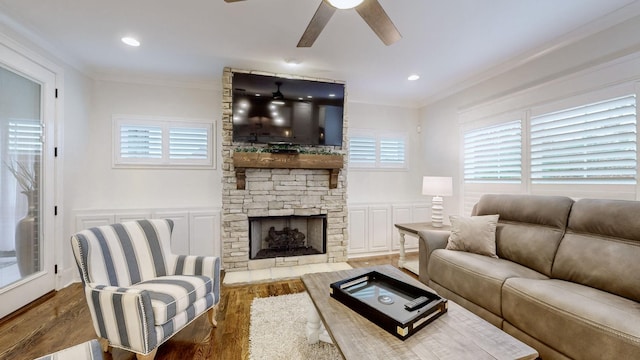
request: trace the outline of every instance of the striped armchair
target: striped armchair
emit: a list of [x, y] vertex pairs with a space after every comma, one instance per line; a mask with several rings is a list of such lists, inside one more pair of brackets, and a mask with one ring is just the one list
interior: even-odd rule
[[71, 238], [73, 252], [82, 280], [94, 327], [104, 352], [111, 346], [135, 352], [138, 359], [154, 359], [158, 346], [207, 310], [211, 324], [216, 327], [215, 313], [220, 297], [220, 261], [219, 257], [175, 255], [170, 252], [170, 241], [173, 225], [171, 220], [154, 219], [127, 222], [88, 229], [74, 234]]

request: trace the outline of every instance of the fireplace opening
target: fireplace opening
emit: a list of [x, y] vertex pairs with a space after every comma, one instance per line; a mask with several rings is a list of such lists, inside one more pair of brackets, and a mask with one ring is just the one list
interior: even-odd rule
[[256, 217], [249, 217], [249, 241], [251, 260], [281, 257], [326, 254], [326, 215], [313, 215], [311, 216], [290, 216]]

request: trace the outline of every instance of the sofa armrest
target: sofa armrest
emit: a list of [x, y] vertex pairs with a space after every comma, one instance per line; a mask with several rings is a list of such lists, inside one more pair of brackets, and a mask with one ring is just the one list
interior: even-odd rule
[[220, 258], [213, 256], [178, 255], [176, 261], [176, 266], [174, 271], [174, 275], [199, 275], [212, 277], [213, 282], [214, 304], [218, 304], [220, 297]]
[[429, 260], [432, 252], [437, 249], [443, 249], [446, 247], [448, 239], [450, 235], [450, 231], [442, 230], [426, 230], [418, 232], [419, 238], [419, 280], [428, 285], [429, 279], [427, 271]]
[[133, 288], [99, 285], [92, 283], [85, 286], [85, 293], [96, 333], [101, 338], [108, 339], [111, 346], [119, 347], [139, 353], [146, 354], [158, 346], [150, 295], [148, 291]]

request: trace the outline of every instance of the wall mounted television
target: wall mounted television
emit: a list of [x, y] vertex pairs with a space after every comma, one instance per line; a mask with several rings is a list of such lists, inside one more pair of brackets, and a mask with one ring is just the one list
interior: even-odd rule
[[262, 144], [279, 143], [287, 143], [305, 146], [325, 145], [330, 146], [342, 146], [345, 84], [296, 79], [292, 79], [256, 74], [235, 72], [232, 79], [232, 97], [233, 142]]

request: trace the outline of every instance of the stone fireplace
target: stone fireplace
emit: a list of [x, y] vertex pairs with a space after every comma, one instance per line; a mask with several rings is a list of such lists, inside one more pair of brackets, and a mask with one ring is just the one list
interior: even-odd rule
[[[245, 71], [225, 68], [223, 78], [222, 158], [223, 162], [222, 227], [222, 265], [226, 271], [235, 271], [328, 262], [343, 262], [347, 260], [348, 223], [346, 184], [347, 115], [343, 115], [343, 148], [326, 146], [320, 147], [343, 155], [308, 155], [260, 154], [260, 160], [247, 155], [242, 157], [244, 161], [240, 167], [236, 149], [254, 145], [242, 143], [232, 143], [232, 73]], [[313, 219], [311, 225], [305, 225], [305, 247], [320, 248], [316, 254], [304, 254], [284, 253], [261, 259], [257, 258], [257, 247], [262, 247], [272, 226], [274, 238], [296, 228], [303, 233], [303, 227], [296, 222], [302, 218]], [[320, 245], [308, 243], [310, 234], [315, 238], [318, 231], [317, 219], [321, 219], [324, 236]], [[269, 217], [277, 221], [291, 217], [287, 226], [282, 223], [255, 225], [254, 220]], [[260, 230], [260, 245], [251, 245], [250, 237]], [[300, 234], [292, 233], [286, 236], [300, 239]], [[335, 164], [335, 157], [340, 159], [339, 168]], [[310, 80], [328, 81], [323, 79]]]

